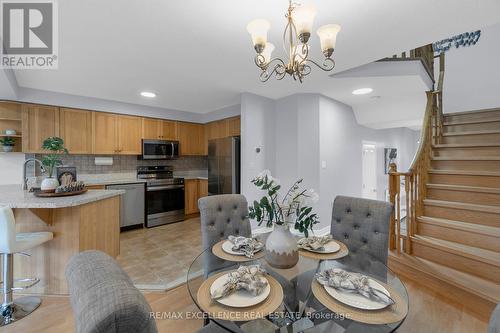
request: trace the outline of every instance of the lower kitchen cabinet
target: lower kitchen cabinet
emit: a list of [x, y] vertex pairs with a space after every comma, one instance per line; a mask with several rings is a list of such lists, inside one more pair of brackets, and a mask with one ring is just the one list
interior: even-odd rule
[[198, 203], [198, 199], [208, 195], [208, 181], [201, 179], [185, 179], [185, 215], [189, 215], [199, 213]]

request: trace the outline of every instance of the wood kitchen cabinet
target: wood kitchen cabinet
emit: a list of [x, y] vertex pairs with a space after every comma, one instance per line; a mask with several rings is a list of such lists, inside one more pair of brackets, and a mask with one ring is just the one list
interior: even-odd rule
[[142, 125], [141, 118], [132, 116], [115, 115], [118, 119], [117, 123], [118, 129], [117, 128], [118, 142], [118, 153], [125, 155], [140, 155], [142, 150], [141, 144], [142, 130]]
[[179, 122], [178, 125], [179, 134], [180, 150], [180, 155], [207, 155], [207, 148], [204, 125], [200, 124]]
[[161, 140], [178, 140], [177, 129], [177, 122], [175, 121], [156, 119], [146, 118], [142, 118], [142, 139]]
[[203, 197], [208, 196], [208, 180], [200, 179], [185, 179], [185, 215], [190, 215], [194, 214], [199, 213], [198, 203], [198, 199]]
[[60, 137], [64, 140], [64, 144], [71, 154], [90, 154], [93, 152], [92, 145], [92, 113], [86, 110], [82, 110], [65, 108], [61, 108], [59, 115], [60, 120], [59, 127]]
[[241, 132], [241, 119], [238, 115], [238, 117], [229, 118], [224, 120], [226, 127], [225, 125], [226, 131], [226, 135], [224, 136], [239, 136]]
[[23, 104], [22, 107], [23, 152], [28, 153], [40, 153], [44, 151], [41, 148], [43, 140], [49, 137], [59, 136], [59, 108], [57, 107], [32, 104]]
[[217, 139], [222, 138], [233, 136], [240, 136], [240, 116], [220, 120], [212, 122], [206, 124], [205, 129], [206, 127], [206, 134], [207, 140]]
[[141, 118], [132, 116], [126, 116], [100, 112], [92, 112], [93, 141], [94, 154], [111, 154], [134, 155], [141, 155], [141, 150], [142, 124]]

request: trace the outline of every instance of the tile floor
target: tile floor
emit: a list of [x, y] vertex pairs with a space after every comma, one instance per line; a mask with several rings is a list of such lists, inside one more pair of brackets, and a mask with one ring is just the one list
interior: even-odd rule
[[167, 290], [185, 282], [189, 266], [197, 255], [201, 252], [201, 233], [199, 217], [180, 222], [147, 229], [147, 228], [128, 231], [121, 233], [120, 254], [118, 261], [139, 289]]

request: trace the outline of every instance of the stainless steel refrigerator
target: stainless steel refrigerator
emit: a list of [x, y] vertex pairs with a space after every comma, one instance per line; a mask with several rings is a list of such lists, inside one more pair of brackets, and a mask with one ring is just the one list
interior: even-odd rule
[[240, 137], [229, 137], [227, 138], [209, 140], [208, 145], [208, 189], [209, 195], [228, 194], [240, 194]]

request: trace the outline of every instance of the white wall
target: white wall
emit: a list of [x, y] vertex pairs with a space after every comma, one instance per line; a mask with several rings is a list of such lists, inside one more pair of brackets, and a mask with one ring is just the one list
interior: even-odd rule
[[[261, 195], [254, 185], [249, 182], [264, 169], [270, 169], [274, 174], [275, 168], [275, 163], [274, 159], [275, 153], [275, 124], [274, 101], [266, 98], [248, 93], [243, 93], [241, 97], [241, 193], [245, 195], [249, 203], [256, 199], [260, 199]], [[260, 152], [256, 153], [256, 148], [260, 148]], [[256, 225], [251, 226], [256, 228]]]
[[[359, 125], [356, 121], [352, 108], [344, 104], [317, 94], [297, 94], [274, 101], [246, 93], [242, 99], [242, 138], [243, 142], [242, 177], [242, 192], [250, 202], [262, 196], [250, 183], [251, 179], [263, 169], [270, 169], [275, 177], [279, 178], [285, 188], [299, 178], [304, 178], [304, 184], [315, 189], [320, 195], [320, 202], [317, 208], [321, 221], [318, 229], [330, 225], [331, 205], [336, 195], [347, 195], [360, 197], [362, 192], [362, 141], [375, 142], [377, 149], [377, 185], [378, 199], [383, 200], [389, 177], [384, 174], [384, 147], [398, 148], [398, 167], [405, 171], [409, 166], [417, 147], [418, 133], [406, 128], [375, 130]], [[258, 156], [252, 150], [256, 144], [268, 147], [268, 151], [274, 151], [276, 155]], [[326, 168], [322, 168], [321, 162], [326, 162]]]
[[499, 60], [500, 48], [500, 23], [489, 27], [481, 28], [481, 36], [478, 43], [473, 46], [456, 48], [452, 47], [445, 55], [446, 68], [444, 82], [443, 104], [445, 113], [467, 111], [500, 107], [500, 64]]
[[22, 184], [22, 169], [25, 158], [24, 153], [0, 153], [0, 185], [17, 184]]

